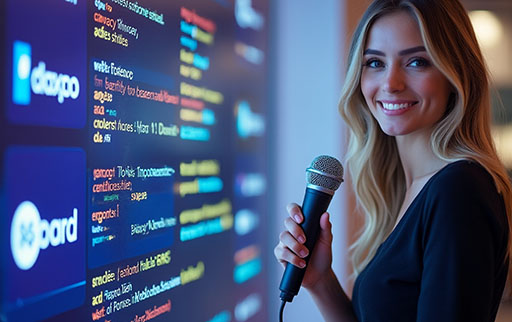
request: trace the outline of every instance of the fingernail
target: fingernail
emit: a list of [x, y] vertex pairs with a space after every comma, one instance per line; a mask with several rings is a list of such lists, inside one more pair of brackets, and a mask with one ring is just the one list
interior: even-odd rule
[[303, 268], [307, 265], [306, 264], [305, 261], [300, 261], [299, 264], [300, 267]]
[[306, 257], [308, 254], [309, 253], [305, 250], [301, 250], [299, 253], [301, 257]]
[[297, 223], [301, 223], [301, 216], [297, 214], [296, 215], [295, 213], [294, 218]]
[[305, 241], [305, 237], [301, 235], [298, 237], [298, 240], [302, 245]]

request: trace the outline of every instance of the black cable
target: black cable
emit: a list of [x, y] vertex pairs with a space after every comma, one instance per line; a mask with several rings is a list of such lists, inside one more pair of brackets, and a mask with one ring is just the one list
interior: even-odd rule
[[279, 322], [283, 322], [283, 315], [284, 309], [286, 302], [287, 301], [283, 300], [282, 301], [279, 314]]

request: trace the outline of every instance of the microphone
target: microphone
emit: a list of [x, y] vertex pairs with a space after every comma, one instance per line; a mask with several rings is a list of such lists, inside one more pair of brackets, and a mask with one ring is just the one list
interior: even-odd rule
[[315, 158], [306, 170], [307, 185], [302, 206], [302, 211], [304, 215], [304, 220], [300, 226], [301, 226], [306, 236], [305, 246], [309, 249], [310, 253], [305, 259], [306, 267], [300, 268], [292, 264], [287, 264], [286, 268], [279, 287], [281, 291], [280, 297], [282, 301], [291, 302], [298, 293], [310, 258], [320, 231], [320, 217], [326, 211], [335, 192], [343, 181], [343, 167], [339, 161], [332, 156], [322, 155]]

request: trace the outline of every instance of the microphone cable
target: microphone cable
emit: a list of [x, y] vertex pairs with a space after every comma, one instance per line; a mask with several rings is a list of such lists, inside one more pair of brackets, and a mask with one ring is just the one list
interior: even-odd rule
[[284, 309], [286, 302], [283, 298], [282, 301], [279, 313], [279, 322], [283, 322], [283, 315]]

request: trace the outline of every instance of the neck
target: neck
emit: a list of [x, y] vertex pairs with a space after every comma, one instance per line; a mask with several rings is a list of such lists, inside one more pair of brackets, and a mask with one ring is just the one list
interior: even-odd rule
[[433, 153], [430, 142], [431, 130], [427, 133], [423, 133], [420, 135], [416, 135], [413, 133], [407, 135], [395, 137], [398, 149], [399, 155], [403, 168], [405, 174], [406, 186], [408, 188], [414, 183], [423, 179], [429, 178], [449, 162], [442, 160]]

